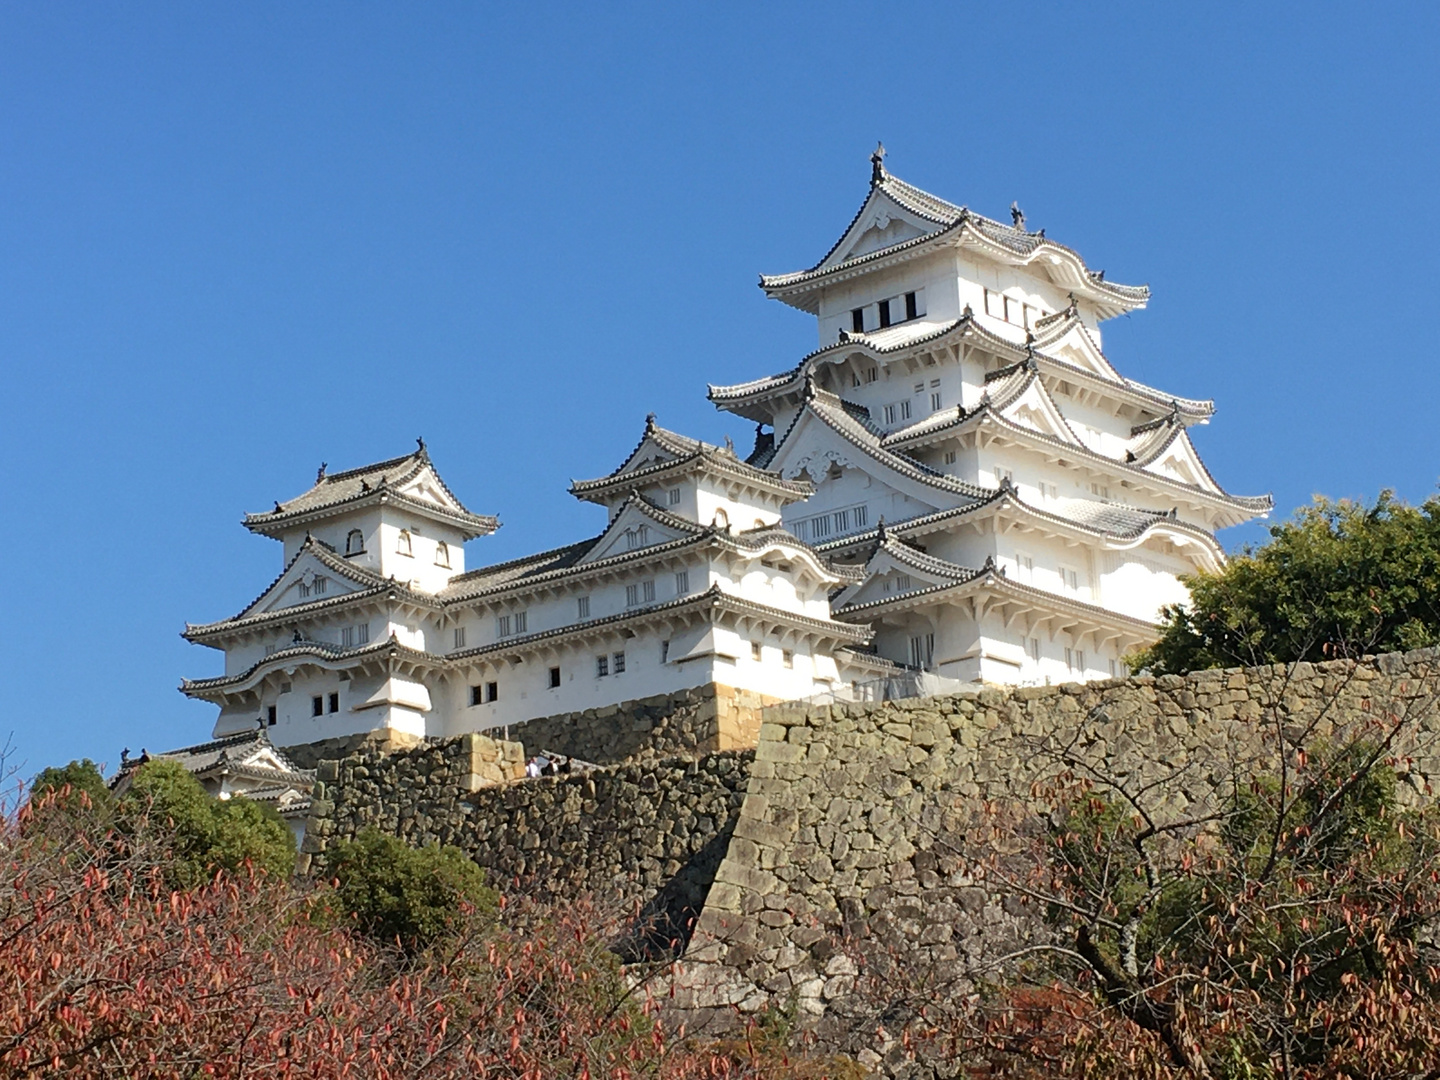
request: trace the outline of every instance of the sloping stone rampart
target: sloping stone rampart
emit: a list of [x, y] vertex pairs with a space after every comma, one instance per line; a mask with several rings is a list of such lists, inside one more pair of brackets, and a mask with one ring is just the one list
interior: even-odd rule
[[326, 848], [371, 826], [418, 846], [434, 843], [459, 846], [503, 887], [517, 887], [551, 898], [587, 894], [641, 906], [646, 937], [662, 943], [687, 940], [730, 836], [752, 753], [730, 750], [697, 757], [648, 758], [570, 774], [494, 782], [485, 769], [524, 768], [521, 746], [471, 735], [388, 755], [370, 747], [345, 760], [321, 762], [300, 861], [302, 872], [322, 870]]
[[1039, 688], [989, 689], [973, 695], [885, 703], [768, 710], [734, 834], [675, 984], [677, 1004], [693, 1025], [778, 1003], [792, 1003], [810, 1020], [845, 1014], [855, 974], [852, 955], [907, 958], [896, 976], [964, 989], [966, 975], [1046, 933], [1043, 921], [1017, 894], [1001, 895], [970, 878], [979, 816], [1007, 806], [1012, 818], [987, 818], [991, 849], [1029, 851], [1023, 834], [1037, 828], [1044, 786], [1064, 774], [1128, 785], [1160, 816], [1195, 814], [1259, 771], [1274, 771], [1279, 737], [1317, 744], [1370, 731], [1397, 715], [1407, 717], [1408, 736], [1394, 747], [1406, 798], [1427, 798], [1440, 773], [1437, 653], [1426, 651], [1364, 661], [1220, 671]]

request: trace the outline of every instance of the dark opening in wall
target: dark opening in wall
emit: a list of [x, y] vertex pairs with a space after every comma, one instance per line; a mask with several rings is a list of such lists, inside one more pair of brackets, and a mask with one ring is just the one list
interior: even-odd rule
[[549, 688], [558, 688], [561, 683], [561, 675], [559, 667], [551, 667], [548, 672], [549, 678]]

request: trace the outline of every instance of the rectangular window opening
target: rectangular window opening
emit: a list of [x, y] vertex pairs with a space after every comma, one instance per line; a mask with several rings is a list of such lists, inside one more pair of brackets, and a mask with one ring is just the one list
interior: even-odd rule
[[328, 696], [328, 712], [335, 713], [339, 711], [339, 705], [340, 695], [336, 692], [331, 692]]
[[609, 657], [605, 655], [596, 656], [596, 671], [597, 677], [606, 677], [609, 673]]
[[466, 628], [463, 626], [454, 627], [453, 636], [453, 647], [456, 649], [461, 649], [465, 647], [466, 643]]
[[317, 695], [312, 697], [312, 717], [318, 717], [323, 715], [324, 709], [324, 701], [322, 696]]
[[676, 595], [681, 596], [688, 595], [690, 588], [688, 570], [682, 570], [675, 573], [675, 581]]
[[668, 489], [667, 498], [668, 505], [673, 506], [679, 505], [681, 498], [681, 489], [678, 487]]
[[782, 662], [784, 667], [789, 668], [793, 668], [794, 664], [794, 656], [793, 651], [786, 649], [788, 650], [782, 650]]
[[762, 644], [757, 641], [751, 641], [751, 652], [752, 660], [757, 661], [762, 660], [763, 651]]
[[915, 292], [909, 292], [904, 295], [906, 319], [911, 320], [918, 318], [918, 307], [917, 296]]
[[486, 683], [486, 702], [490, 703], [498, 700], [498, 682], [491, 681]]
[[549, 688], [559, 688], [561, 684], [561, 671], [559, 667], [550, 667], [548, 670], [549, 684]]
[[624, 651], [614, 652], [612, 658], [612, 665], [614, 673], [617, 675], [625, 672], [626, 668], [626, 655]]
[[859, 333], [864, 331], [864, 308], [858, 308], [851, 311], [851, 331]]
[[580, 619], [588, 619], [590, 616], [590, 596], [582, 596], [577, 598], [577, 617]]
[[275, 726], [277, 722], [277, 707], [273, 705], [267, 707], [267, 726]]
[[670, 644], [669, 640], [663, 640], [661, 643], [661, 660], [662, 664], [668, 662], [669, 656]]
[[470, 688], [470, 705], [473, 707], [484, 703], [484, 687], [480, 685], [472, 685]]
[[883, 329], [889, 327], [892, 321], [891, 316], [891, 300], [880, 300], [878, 304], [879, 323], [879, 327]]

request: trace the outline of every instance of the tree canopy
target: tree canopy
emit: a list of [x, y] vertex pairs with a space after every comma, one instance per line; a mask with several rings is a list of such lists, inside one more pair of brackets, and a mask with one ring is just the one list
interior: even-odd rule
[[1185, 578], [1192, 601], [1164, 609], [1162, 634], [1154, 644], [1130, 658], [1130, 667], [1173, 674], [1204, 668], [1320, 660], [1440, 645], [1440, 496], [1411, 507], [1384, 490], [1373, 505], [1321, 498], [1270, 529], [1270, 540], [1262, 546], [1247, 547], [1218, 573], [1202, 573]]

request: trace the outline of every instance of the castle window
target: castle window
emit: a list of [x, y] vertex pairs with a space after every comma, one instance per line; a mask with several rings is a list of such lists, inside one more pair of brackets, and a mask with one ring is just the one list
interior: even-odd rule
[[922, 634], [909, 637], [909, 648], [910, 662], [913, 667], [924, 669], [930, 668], [933, 663], [934, 633]]
[[435, 566], [446, 568], [450, 568], [449, 552], [448, 545], [442, 541], [437, 543], [434, 561]]
[[1067, 668], [1073, 673], [1078, 674], [1083, 674], [1085, 669], [1085, 656], [1084, 651], [1065, 648], [1065, 656]]
[[875, 383], [878, 379], [878, 368], [873, 366], [865, 370], [865, 383]]
[[472, 685], [470, 688], [470, 705], [473, 707], [484, 703], [484, 687], [479, 685]]
[[412, 556], [412, 545], [411, 534], [408, 529], [402, 529], [399, 533], [397, 541], [396, 553], [401, 555]]
[[938, 411], [942, 408], [942, 394], [937, 390], [932, 390], [930, 394], [930, 405], [932, 413]]
[[661, 642], [661, 660], [662, 664], [668, 662], [670, 643], [668, 639]]
[[917, 318], [919, 313], [917, 293], [913, 292], [909, 292], [904, 295], [906, 314], [906, 320], [912, 320]]
[[608, 655], [601, 655], [596, 657], [596, 671], [597, 677], [606, 677], [609, 673], [609, 659]]
[[267, 726], [275, 726], [277, 722], [277, 707], [272, 705], [267, 707]]
[[324, 700], [322, 696], [317, 695], [312, 697], [312, 717], [319, 717], [323, 715], [324, 709]]
[[639, 588], [638, 584], [631, 584], [626, 586], [626, 607], [632, 607], [638, 605], [639, 601]]
[[626, 668], [626, 655], [624, 651], [619, 651], [612, 654], [612, 667], [615, 674], [620, 674], [625, 672]]
[[713, 520], [714, 526], [721, 529], [728, 529], [729, 523], [728, 514], [722, 509], [716, 511]]
[[335, 713], [339, 711], [339, 696], [338, 692], [333, 692], [328, 695], [328, 712]]
[[1060, 566], [1058, 570], [1061, 581], [1062, 587], [1072, 591], [1079, 591], [1079, 575], [1077, 570], [1064, 566]]
[[494, 702], [498, 700], [498, 682], [486, 682], [486, 702]]
[[681, 498], [681, 490], [679, 487], [669, 488], [667, 495], [668, 505], [673, 506], [679, 505]]
[[860, 333], [864, 331], [864, 308], [857, 308], [851, 310], [851, 326], [852, 332]]
[[997, 485], [1010, 480], [1013, 484], [1013, 471], [997, 466], [993, 469]]
[[527, 632], [528, 626], [528, 611], [521, 611], [514, 614], [514, 630], [516, 634], [522, 634]]
[[956, 451], [946, 451], [944, 455], [944, 463], [948, 465], [952, 465], [956, 463], [957, 457]]
[[887, 299], [879, 301], [878, 305], [879, 327], [883, 329], [889, 327], [892, 321], [891, 314], [891, 301]]
[[688, 570], [682, 570], [675, 573], [675, 578], [676, 596], [682, 596], [688, 594], [690, 590]]
[[1038, 663], [1040, 659], [1040, 653], [1041, 647], [1039, 639], [1033, 637], [1028, 639], [1028, 652], [1031, 660]]
[[322, 576], [318, 576], [314, 579], [313, 586], [313, 590], [316, 595], [325, 595], [328, 579]]
[[548, 670], [549, 683], [548, 681], [549, 688], [559, 688], [561, 684], [561, 671], [559, 667], [550, 667]]
[[511, 636], [513, 623], [511, 615], [507, 614], [496, 617], [496, 637], [503, 638]]
[[368, 623], [356, 624], [355, 631], [355, 644], [360, 645], [368, 643], [369, 637], [369, 630]]
[[466, 645], [466, 628], [463, 626], [456, 626], [453, 631], [453, 649], [463, 649]]
[[580, 619], [588, 619], [590, 616], [590, 596], [586, 595], [577, 598], [577, 617]]
[[787, 668], [793, 668], [794, 664], [794, 656], [793, 651], [786, 649], [788, 650], [782, 650], [782, 663]]
[[346, 556], [364, 553], [364, 539], [362, 531], [358, 529], [353, 529], [347, 534], [346, 547]]
[[761, 662], [763, 654], [763, 648], [761, 642], [757, 641], [751, 641], [751, 652], [752, 660]]
[[299, 593], [302, 598], [307, 598], [311, 595], [312, 589], [310, 583], [301, 580], [299, 584]]

